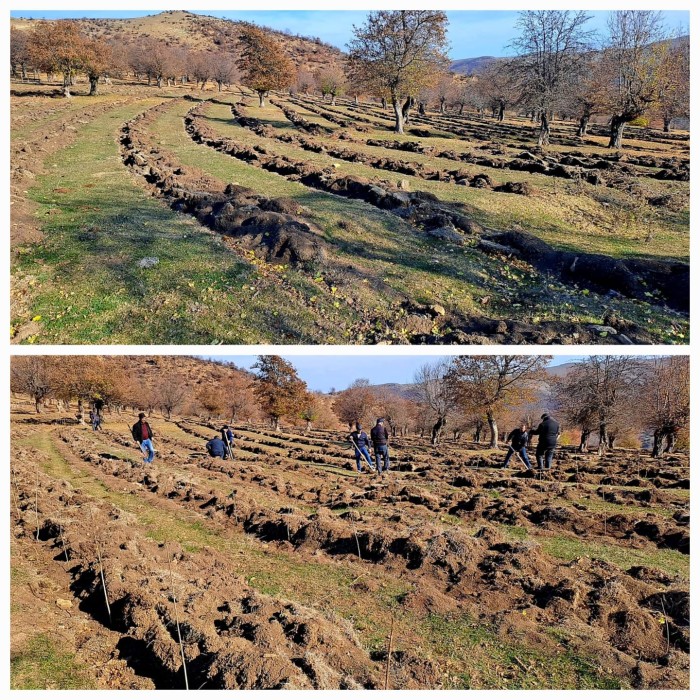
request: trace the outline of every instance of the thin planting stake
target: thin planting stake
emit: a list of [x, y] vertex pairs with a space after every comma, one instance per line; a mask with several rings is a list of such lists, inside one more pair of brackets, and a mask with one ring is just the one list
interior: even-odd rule
[[177, 601], [174, 588], [174, 581], [172, 569], [172, 557], [168, 558], [171, 585], [171, 589], [174, 603], [175, 617], [179, 643], [181, 654], [185, 684], [185, 689], [189, 691], [189, 687], [186, 662], [184, 651], [184, 648], [179, 621]]
[[392, 615], [392, 618], [390, 632], [388, 643], [388, 648], [386, 670], [385, 675], [384, 690], [387, 690], [389, 686], [389, 682], [391, 659], [393, 643], [394, 627], [395, 619], [395, 615]]

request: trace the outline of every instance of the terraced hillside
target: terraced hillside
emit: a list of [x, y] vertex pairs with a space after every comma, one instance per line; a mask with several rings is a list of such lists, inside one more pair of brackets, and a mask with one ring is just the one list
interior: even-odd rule
[[548, 152], [532, 150], [533, 127], [517, 118], [501, 125], [476, 115], [416, 115], [406, 136], [394, 135], [387, 113], [377, 105], [340, 100], [335, 107], [311, 96], [275, 95], [262, 110], [244, 88], [214, 94], [183, 87], [162, 90], [127, 84], [112, 86], [110, 95], [62, 102], [26, 92], [13, 98], [13, 334], [15, 342], [138, 343], [622, 343], [686, 343], [688, 334], [688, 140], [682, 135], [632, 129], [624, 152], [610, 153], [600, 132], [578, 140], [570, 123], [557, 123]]
[[560, 450], [552, 477], [542, 481], [498, 466], [503, 455], [463, 441], [432, 448], [417, 437], [398, 438], [392, 442], [393, 470], [383, 479], [355, 472], [351, 453], [338, 433], [271, 431], [240, 424], [233, 462], [206, 458], [202, 445], [218, 427], [190, 418], [150, 419], [156, 434], [157, 461], [145, 466], [127, 431], [133, 416], [108, 415], [103, 431], [95, 433], [63, 412], [33, 413], [29, 401], [14, 400], [12, 416], [11, 522], [12, 544], [12, 683], [19, 687], [185, 688], [184, 657], [189, 688], [688, 688], [689, 678], [689, 476], [687, 456], [676, 455], [659, 462], [635, 451], [616, 450], [601, 458]]

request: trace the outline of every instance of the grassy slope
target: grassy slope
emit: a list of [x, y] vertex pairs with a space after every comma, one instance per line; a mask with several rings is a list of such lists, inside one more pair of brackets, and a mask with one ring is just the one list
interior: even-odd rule
[[[507, 229], [517, 225], [561, 249], [604, 254], [619, 257], [669, 257], [688, 261], [689, 227], [687, 211], [673, 218], [654, 222], [651, 241], [646, 240], [647, 233], [642, 222], [620, 217], [617, 207], [630, 204], [629, 198], [614, 190], [583, 184], [578, 188], [568, 181], [548, 176], [476, 166], [419, 154], [327, 140], [331, 144], [377, 157], [385, 157], [419, 163], [431, 168], [462, 169], [472, 175], [485, 172], [495, 181], [528, 182], [539, 190], [537, 196], [526, 197], [407, 177], [346, 162], [342, 162], [342, 170], [369, 177], [408, 178], [412, 188], [430, 191], [444, 201], [462, 205], [482, 224], [497, 229]], [[303, 152], [307, 159], [320, 163], [333, 162], [329, 157], [302, 151], [276, 143], [273, 150], [300, 159]], [[649, 179], [645, 184], [658, 194], [669, 189], [687, 189], [687, 183], [663, 183]], [[471, 150], [462, 140], [430, 139], [431, 145], [457, 150]], [[379, 131], [373, 133], [361, 134], [362, 138], [394, 139], [390, 132]], [[259, 107], [252, 105], [245, 110], [252, 116], [258, 116]], [[269, 112], [263, 115], [274, 125]], [[323, 142], [324, 137], [313, 137]]]
[[[52, 173], [39, 179], [29, 195], [37, 202], [47, 237], [43, 244], [22, 249], [13, 274], [27, 280], [34, 293], [33, 314], [41, 317], [45, 331], [29, 342], [123, 343], [299, 342], [324, 339], [311, 314], [298, 306], [274, 282], [262, 279], [255, 266], [227, 250], [222, 241], [187, 217], [177, 215], [161, 203], [151, 198], [121, 164], [115, 136], [123, 122], [156, 102], [152, 99], [117, 109], [83, 126], [74, 145], [54, 155], [47, 164]], [[140, 269], [136, 262], [147, 256], [157, 257], [161, 262], [151, 269]]]
[[[318, 279], [289, 270], [270, 275], [252, 257], [234, 254], [222, 239], [148, 196], [140, 179], [132, 177], [120, 162], [115, 136], [124, 121], [157, 101], [151, 98], [118, 107], [81, 126], [74, 144], [50, 157], [46, 164], [49, 174], [38, 178], [30, 193], [47, 236], [43, 244], [21, 248], [13, 271], [17, 288], [29, 290], [28, 317], [11, 319], [16, 328], [37, 316], [42, 329], [24, 342], [64, 343], [301, 343], [365, 342], [364, 331], [355, 325], [362, 313], [374, 315], [379, 332], [391, 334], [397, 311], [389, 308], [404, 296], [421, 303], [440, 304], [467, 314], [512, 317], [514, 303], [528, 310], [523, 320], [566, 320], [601, 323], [608, 300], [553, 286], [554, 296], [540, 280], [469, 248], [458, 249], [417, 236], [401, 219], [360, 202], [320, 193], [193, 143], [184, 132], [181, 119], [187, 106], [177, 104], [154, 125], [154, 140], [185, 163], [272, 196], [291, 196], [308, 208], [333, 248], [332, 261]], [[253, 143], [264, 143], [301, 160], [317, 160], [327, 165], [334, 160], [261, 139], [233, 123], [226, 105], [209, 106], [210, 123], [222, 133]], [[663, 342], [684, 341], [684, 323], [672, 327], [663, 314], [643, 304], [615, 301], [623, 315], [647, 326]], [[380, 171], [341, 162], [337, 172], [355, 172], [375, 178]], [[136, 262], [149, 255], [160, 259], [160, 264], [142, 271]], [[282, 123], [284, 116], [275, 108], [268, 108], [264, 116]], [[409, 177], [412, 187], [442, 186]], [[486, 309], [479, 301], [489, 297]]]

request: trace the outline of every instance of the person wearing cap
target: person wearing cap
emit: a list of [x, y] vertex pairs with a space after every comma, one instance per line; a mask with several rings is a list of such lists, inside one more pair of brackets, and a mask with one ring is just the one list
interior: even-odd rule
[[[383, 471], [389, 471], [389, 461], [388, 440], [389, 436], [385, 426], [383, 418], [378, 418], [375, 425], [370, 431], [370, 435], [373, 445], [373, 449], [375, 457], [377, 472], [381, 476]], [[383, 470], [380, 463], [383, 461]]]
[[531, 433], [538, 436], [538, 442], [536, 450], [536, 455], [537, 465], [539, 470], [551, 470], [553, 455], [555, 450], [560, 432], [560, 425], [547, 413], [543, 413], [541, 417], [541, 421], [537, 428]]
[[224, 441], [216, 434], [212, 439], [207, 442], [205, 447], [209, 456], [216, 458], [227, 459], [227, 450]]
[[359, 423], [356, 423], [356, 429], [349, 434], [348, 438], [354, 446], [357, 471], [363, 473], [363, 464], [367, 464], [368, 466], [372, 463], [372, 459], [369, 450], [370, 439]]
[[153, 434], [151, 427], [145, 419], [146, 417], [144, 413], [139, 413], [139, 421], [132, 426], [132, 436], [135, 441], [138, 442], [142, 451], [145, 455], [144, 460], [145, 463], [150, 463], [154, 460], [155, 453], [152, 442]]

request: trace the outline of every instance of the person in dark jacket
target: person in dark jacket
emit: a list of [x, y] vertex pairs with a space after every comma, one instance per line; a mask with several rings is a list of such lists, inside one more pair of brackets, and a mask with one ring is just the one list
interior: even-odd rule
[[206, 450], [210, 457], [227, 459], [227, 450], [224, 441], [217, 435], [206, 443]]
[[[381, 476], [383, 471], [389, 471], [389, 466], [388, 433], [384, 424], [384, 419], [379, 418], [370, 432], [376, 463], [377, 472]], [[383, 460], [383, 470], [380, 463]]]
[[155, 454], [152, 442], [153, 437], [153, 433], [150, 425], [146, 422], [144, 413], [139, 413], [139, 421], [132, 426], [132, 436], [135, 441], [139, 443], [141, 450], [144, 454], [144, 462], [149, 463], [153, 461]]
[[524, 423], [518, 428], [516, 428], [508, 434], [507, 439], [510, 443], [503, 467], [505, 469], [508, 465], [511, 458], [514, 454], [518, 453], [529, 471], [532, 467], [527, 452], [528, 436], [528, 428]]
[[361, 473], [365, 464], [371, 467], [372, 459], [369, 450], [370, 438], [358, 422], [354, 431], [349, 434], [348, 438], [354, 446], [357, 471]]
[[553, 455], [555, 450], [560, 432], [560, 427], [558, 423], [545, 412], [541, 417], [541, 422], [532, 434], [538, 436], [538, 442], [536, 452], [537, 465], [539, 470], [551, 470]]

